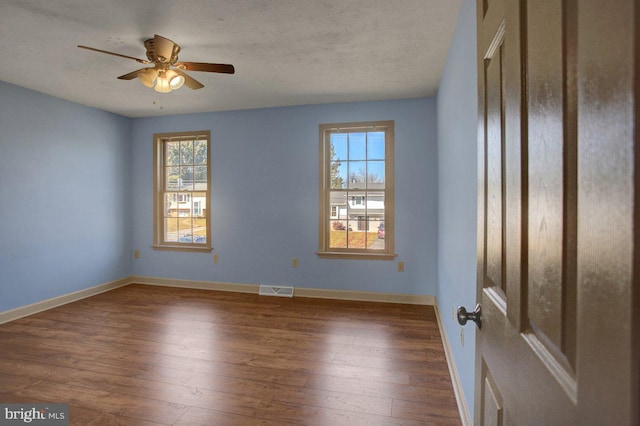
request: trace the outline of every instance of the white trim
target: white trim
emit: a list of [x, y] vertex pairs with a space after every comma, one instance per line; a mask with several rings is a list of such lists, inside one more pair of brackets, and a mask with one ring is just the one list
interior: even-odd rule
[[260, 285], [217, 282], [163, 278], [158, 277], [136, 276], [130, 277], [131, 283], [136, 284], [150, 285], [172, 287], [197, 289], [246, 293], [253, 293], [258, 294]]
[[451, 379], [458, 408], [462, 423], [463, 426], [469, 426], [473, 425], [470, 414], [469, 409], [460, 380], [454, 357], [449, 342], [446, 331], [444, 328], [437, 302], [435, 300], [434, 307], [437, 321], [444, 348]]
[[[332, 299], [394, 303], [425, 305], [433, 305], [435, 302], [435, 297], [430, 295], [416, 295], [391, 293], [339, 290], [319, 289], [294, 287], [294, 297], [302, 297]], [[171, 279], [155, 277], [137, 276], [131, 276], [131, 283], [149, 285], [199, 289], [235, 292], [259, 294], [259, 285], [255, 284], [247, 284], [215, 282], [192, 280]]]
[[391, 293], [373, 292], [342, 290], [317, 289], [313, 288], [295, 288], [295, 297], [302, 297], [332, 299], [378, 302], [389, 303], [412, 304], [421, 305], [433, 305], [435, 302], [435, 297], [430, 295], [418, 295]]
[[28, 305], [16, 308], [6, 311], [0, 312], [0, 324], [12, 321], [40, 312], [73, 302], [121, 287], [131, 284], [131, 277], [127, 277], [119, 280], [101, 284], [91, 287], [55, 297]]

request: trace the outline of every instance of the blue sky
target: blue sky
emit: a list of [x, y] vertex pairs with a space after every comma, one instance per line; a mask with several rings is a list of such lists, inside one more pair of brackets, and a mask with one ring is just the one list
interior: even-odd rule
[[380, 178], [384, 179], [385, 159], [385, 132], [355, 132], [353, 133], [335, 133], [331, 134], [331, 142], [333, 146], [335, 155], [334, 160], [340, 160], [340, 165], [338, 171], [339, 176], [343, 177], [343, 182], [348, 183], [347, 176], [353, 173], [359, 173], [366, 170], [369, 175], [373, 174]]

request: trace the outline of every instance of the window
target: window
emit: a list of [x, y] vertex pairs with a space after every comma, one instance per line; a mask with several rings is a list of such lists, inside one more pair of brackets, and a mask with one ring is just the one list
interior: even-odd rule
[[393, 260], [395, 256], [393, 244], [393, 162], [394, 122], [390, 121], [320, 125], [320, 183], [319, 256], [326, 257]]
[[154, 247], [158, 249], [199, 251], [211, 251], [211, 232], [209, 207], [210, 201], [210, 131], [160, 134], [154, 135]]

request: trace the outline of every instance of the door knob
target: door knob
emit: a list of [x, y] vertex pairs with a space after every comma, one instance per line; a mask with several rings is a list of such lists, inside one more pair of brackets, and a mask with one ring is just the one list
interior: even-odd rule
[[470, 320], [476, 323], [479, 329], [481, 326], [481, 308], [480, 304], [477, 304], [473, 312], [467, 312], [466, 308], [462, 306], [458, 307], [457, 314], [458, 323], [463, 326]]

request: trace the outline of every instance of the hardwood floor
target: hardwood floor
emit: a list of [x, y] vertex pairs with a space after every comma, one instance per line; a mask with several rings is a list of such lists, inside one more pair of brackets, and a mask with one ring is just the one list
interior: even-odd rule
[[277, 425], [298, 424], [321, 425], [460, 425], [459, 417], [433, 307], [301, 298], [290, 299], [234, 293], [137, 285], [130, 285], [0, 326], [0, 402], [69, 403], [71, 425]]

